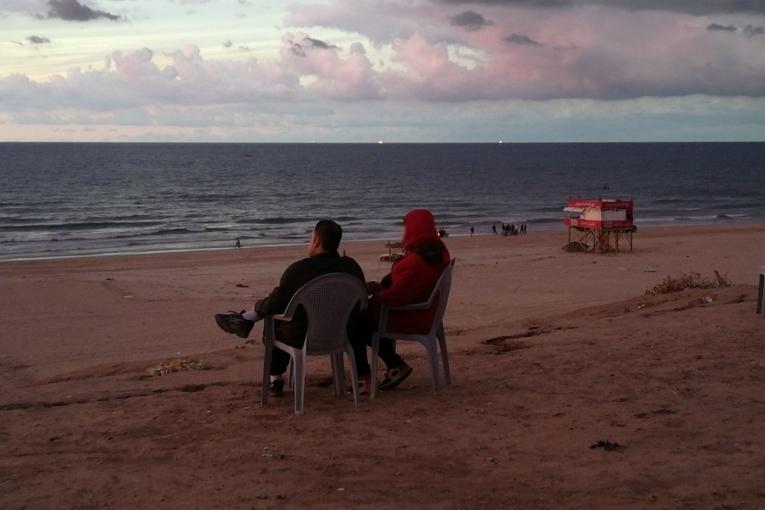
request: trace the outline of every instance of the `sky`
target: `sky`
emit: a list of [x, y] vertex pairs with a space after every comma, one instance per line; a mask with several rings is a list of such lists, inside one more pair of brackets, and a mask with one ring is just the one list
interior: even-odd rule
[[0, 141], [247, 142], [607, 142], [636, 141], [765, 141], [765, 0], [337, 0], [287, 1], [265, 0], [0, 0]]

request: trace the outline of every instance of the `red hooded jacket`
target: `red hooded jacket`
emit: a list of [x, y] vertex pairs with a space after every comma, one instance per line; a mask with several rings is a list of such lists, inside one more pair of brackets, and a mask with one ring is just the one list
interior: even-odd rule
[[[404, 233], [402, 241], [405, 255], [393, 264], [389, 277], [384, 278], [382, 283], [383, 287], [373, 298], [372, 303], [375, 320], [379, 320], [379, 305], [396, 306], [423, 302], [428, 299], [443, 270], [450, 262], [450, 255], [446, 247], [439, 238], [435, 226], [435, 219], [429, 211], [422, 209], [416, 209], [409, 212], [404, 219]], [[405, 333], [428, 333], [438, 303], [434, 302], [430, 310], [399, 312], [390, 314], [387, 330]]]

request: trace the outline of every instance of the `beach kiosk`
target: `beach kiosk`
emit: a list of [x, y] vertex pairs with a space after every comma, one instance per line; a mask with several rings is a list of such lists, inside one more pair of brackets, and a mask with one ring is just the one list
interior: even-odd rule
[[379, 258], [380, 261], [387, 261], [392, 263], [404, 256], [400, 251], [403, 246], [402, 242], [396, 242], [386, 241], [385, 246], [389, 252], [382, 254]]
[[569, 247], [572, 247], [572, 233], [578, 236], [574, 244], [578, 244], [585, 251], [603, 253], [618, 252], [620, 248], [620, 241], [625, 239], [629, 241], [629, 247], [632, 252], [633, 234], [637, 229], [634, 224], [633, 207], [633, 200], [605, 199], [569, 199], [563, 211], [572, 215], [564, 219], [564, 223], [568, 228]]

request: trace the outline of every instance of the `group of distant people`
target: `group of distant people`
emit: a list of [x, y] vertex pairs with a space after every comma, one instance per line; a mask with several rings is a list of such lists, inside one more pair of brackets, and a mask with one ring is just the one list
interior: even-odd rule
[[[508, 224], [501, 223], [501, 236], [508, 236], [525, 235], [527, 232], [527, 227], [525, 223], [521, 223], [517, 225], [512, 223]], [[498, 235], [497, 226], [493, 223], [491, 228], [493, 235]], [[474, 227], [470, 227], [470, 232], [471, 238], [474, 234]]]
[[516, 226], [516, 225], [511, 223], [509, 224], [505, 224], [503, 223], [501, 227], [503, 236], [507, 236], [524, 235], [526, 234], [526, 224], [522, 223]]
[[[390, 272], [379, 281], [366, 281], [362, 269], [353, 258], [337, 253], [343, 232], [341, 226], [332, 220], [320, 220], [312, 231], [308, 249], [308, 257], [291, 264], [284, 272], [278, 284], [269, 295], [257, 301], [251, 310], [215, 314], [216, 323], [224, 332], [247, 338], [256, 322], [268, 315], [282, 314], [295, 293], [305, 284], [321, 275], [338, 272], [352, 275], [364, 283], [370, 296], [368, 310], [355, 310], [347, 325], [361, 386], [362, 392], [370, 392], [371, 371], [367, 356], [367, 347], [378, 327], [381, 306], [399, 306], [427, 301], [443, 270], [451, 262], [449, 251], [440, 239], [433, 214], [424, 209], [415, 209], [405, 215], [402, 240], [404, 255], [393, 264]], [[380, 338], [378, 354], [386, 366], [385, 376], [376, 388], [383, 390], [395, 387], [411, 374], [412, 369], [396, 351], [393, 339]], [[422, 310], [391, 313], [388, 317], [387, 330], [405, 333], [422, 333], [428, 331], [435, 315], [435, 308]], [[308, 325], [306, 315], [297, 313], [291, 322], [278, 321], [275, 333], [279, 340], [298, 349], [304, 345]], [[274, 396], [282, 396], [284, 389], [284, 376], [291, 357], [284, 351], [274, 347], [270, 368], [270, 393]]]

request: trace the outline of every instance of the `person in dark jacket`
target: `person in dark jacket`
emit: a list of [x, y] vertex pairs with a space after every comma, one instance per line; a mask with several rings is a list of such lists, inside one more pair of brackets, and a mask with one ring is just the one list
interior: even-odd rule
[[[435, 225], [435, 217], [426, 209], [414, 209], [405, 215], [402, 242], [405, 256], [394, 263], [389, 274], [379, 282], [367, 282], [367, 288], [372, 297], [370, 303], [373, 319], [372, 328], [378, 327], [380, 306], [399, 306], [427, 301], [443, 270], [451, 262], [449, 251], [439, 237]], [[379, 355], [387, 367], [384, 379], [379, 385], [379, 389], [389, 389], [395, 387], [411, 374], [412, 368], [397, 354], [392, 339], [380, 338]], [[432, 308], [427, 310], [395, 312], [388, 315], [387, 330], [405, 333], [427, 333], [433, 320], [438, 303], [434, 303]], [[360, 376], [365, 377], [370, 371], [366, 358], [366, 345], [355, 345], [357, 365]]]
[[[291, 299], [300, 287], [314, 278], [325, 274], [337, 272], [350, 274], [365, 282], [363, 271], [356, 261], [350, 257], [338, 255], [338, 249], [342, 235], [341, 226], [330, 220], [320, 220], [313, 230], [308, 248], [308, 257], [291, 264], [283, 273], [278, 286], [274, 288], [268, 296], [256, 302], [252, 311], [234, 312], [215, 315], [216, 324], [225, 332], [247, 338], [255, 323], [267, 315], [274, 315], [283, 313]], [[300, 307], [291, 322], [277, 322], [276, 336], [282, 341], [296, 347], [302, 347], [307, 329], [307, 319], [304, 311]], [[288, 353], [274, 347], [270, 369], [271, 379], [271, 393], [276, 396], [283, 394], [283, 375], [289, 364], [290, 358]], [[349, 333], [355, 337], [360, 319], [359, 313], [354, 313], [349, 322]]]

